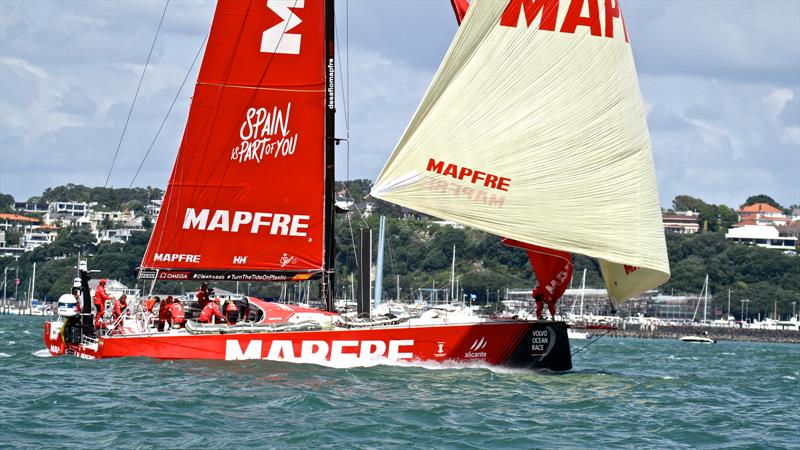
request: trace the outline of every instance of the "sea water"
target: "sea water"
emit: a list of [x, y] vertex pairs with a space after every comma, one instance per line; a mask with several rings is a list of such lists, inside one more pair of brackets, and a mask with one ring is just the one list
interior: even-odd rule
[[[690, 344], [677, 341], [603, 338], [574, 356], [572, 372], [552, 374], [500, 368], [430, 364], [422, 367], [385, 366], [345, 369], [264, 361], [165, 361], [143, 358], [88, 361], [70, 357], [47, 357], [42, 340], [42, 317], [0, 316], [0, 448], [112, 447], [117, 448], [473, 448], [798, 448], [800, 433], [800, 345], [721, 342], [715, 345]], [[573, 352], [592, 341], [572, 341]]]

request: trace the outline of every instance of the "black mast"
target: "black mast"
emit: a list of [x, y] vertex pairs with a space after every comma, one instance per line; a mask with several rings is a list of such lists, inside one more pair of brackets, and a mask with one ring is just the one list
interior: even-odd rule
[[321, 282], [321, 296], [328, 311], [334, 311], [334, 300], [333, 296], [335, 248], [334, 217], [335, 158], [334, 150], [335, 142], [335, 78], [334, 7], [334, 0], [325, 0], [325, 64], [326, 70], [325, 103], [325, 194], [324, 211], [325, 217], [323, 259], [323, 272]]

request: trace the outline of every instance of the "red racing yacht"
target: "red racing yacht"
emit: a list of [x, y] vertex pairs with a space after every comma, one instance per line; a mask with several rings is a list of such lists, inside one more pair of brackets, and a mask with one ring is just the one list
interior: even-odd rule
[[[201, 324], [191, 318], [182, 326], [159, 331], [152, 314], [135, 298], [111, 326], [96, 330], [89, 287], [90, 272], [82, 262], [76, 294], [61, 297], [59, 320], [45, 323], [44, 338], [50, 352], [92, 359], [133, 356], [172, 359], [263, 359], [347, 367], [385, 363], [457, 362], [564, 371], [573, 367], [565, 322], [431, 313], [416, 317], [383, 316], [354, 319], [334, 311], [334, 154], [335, 72], [333, 0], [220, 0], [217, 5], [184, 134], [160, 212], [137, 276], [144, 280], [283, 282], [318, 280], [323, 311], [247, 298], [250, 314], [235, 324]], [[454, 2], [461, 26], [415, 115], [377, 179], [371, 196], [504, 237], [504, 242], [527, 250], [539, 283], [536, 295], [551, 304], [562, 294], [572, 275], [571, 253], [582, 253], [598, 259], [612, 302], [618, 302], [665, 282], [669, 275], [651, 149], [631, 51], [618, 3], [589, 0], [588, 18], [580, 1], [545, 2], [552, 8], [526, 0]], [[360, 302], [368, 312], [368, 259], [361, 255]]]

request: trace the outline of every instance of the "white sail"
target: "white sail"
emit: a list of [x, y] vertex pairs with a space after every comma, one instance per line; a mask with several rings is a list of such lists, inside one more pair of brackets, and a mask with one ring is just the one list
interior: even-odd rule
[[532, 244], [598, 258], [611, 300], [617, 303], [663, 283], [670, 276], [651, 146], [630, 45], [617, 0], [475, 0], [415, 115], [374, 184], [372, 195], [384, 200], [492, 233]]

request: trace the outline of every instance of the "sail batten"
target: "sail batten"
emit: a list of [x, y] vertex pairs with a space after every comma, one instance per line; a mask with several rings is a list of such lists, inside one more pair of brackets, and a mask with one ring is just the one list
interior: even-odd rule
[[667, 281], [669, 272], [650, 141], [629, 40], [618, 2], [599, 0], [518, 0], [474, 1], [415, 115], [377, 179], [373, 191], [374, 197], [525, 243], [598, 258], [611, 299], [616, 303]]

